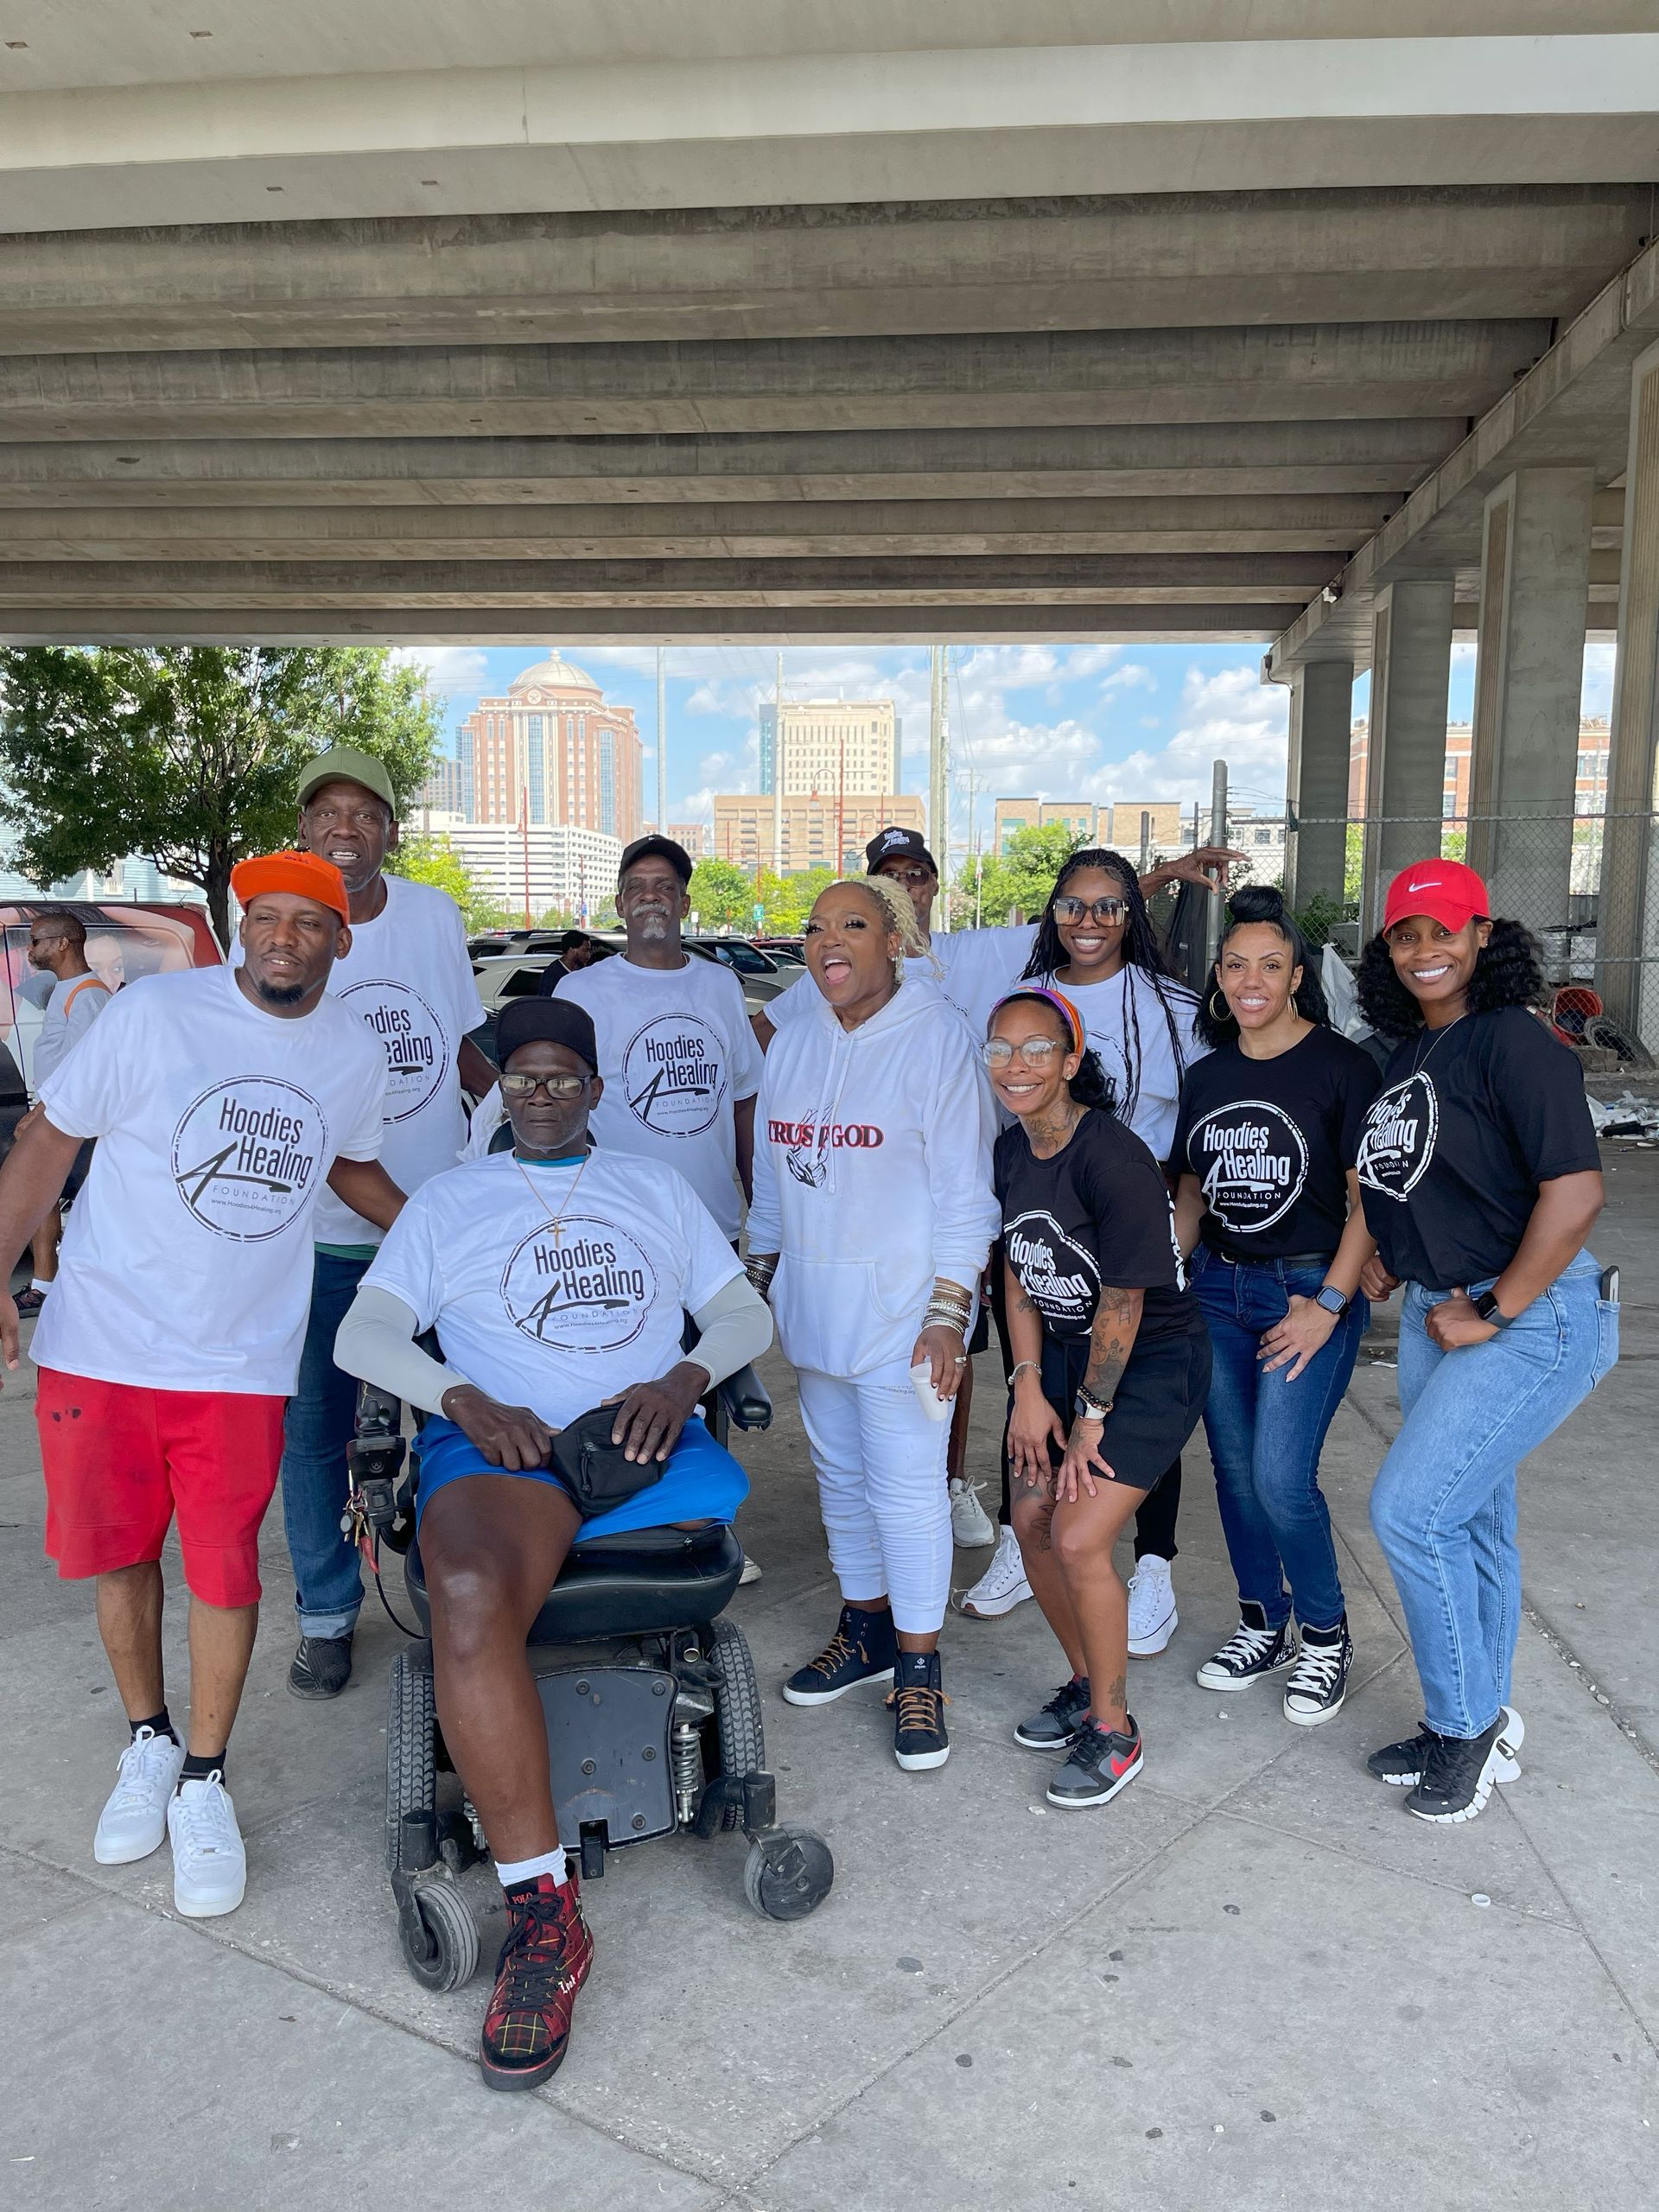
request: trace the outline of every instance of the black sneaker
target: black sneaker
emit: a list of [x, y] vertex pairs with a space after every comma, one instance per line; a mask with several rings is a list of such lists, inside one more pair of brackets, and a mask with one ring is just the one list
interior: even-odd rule
[[[1426, 1724], [1414, 1737], [1387, 1745], [1370, 1755], [1367, 1761], [1369, 1772], [1392, 1786], [1414, 1789], [1422, 1777], [1431, 1745], [1438, 1739]], [[1497, 1779], [1513, 1782], [1522, 1773], [1517, 1754], [1524, 1738], [1524, 1726], [1520, 1716], [1507, 1706], [1502, 1716], [1500, 1741], [1504, 1761], [1497, 1771]]]
[[1025, 1746], [1048, 1752], [1066, 1750], [1079, 1736], [1089, 1712], [1090, 1695], [1088, 1677], [1073, 1677], [1062, 1686], [1039, 1712], [1014, 1726], [1014, 1740]]
[[1418, 1818], [1440, 1824], [1459, 1824], [1478, 1817], [1508, 1758], [1501, 1744], [1503, 1718], [1503, 1714], [1479, 1737], [1467, 1739], [1437, 1735], [1432, 1738], [1421, 1780], [1406, 1800], [1406, 1809]]
[[789, 1677], [781, 1692], [785, 1700], [796, 1706], [816, 1706], [831, 1702], [861, 1683], [887, 1683], [893, 1680], [897, 1649], [890, 1611], [872, 1611], [843, 1604], [836, 1630], [822, 1654]]
[[1254, 1601], [1241, 1605], [1241, 1623], [1230, 1640], [1197, 1669], [1196, 1679], [1200, 1687], [1217, 1691], [1234, 1690], [1294, 1663], [1299, 1652], [1294, 1623], [1289, 1618], [1276, 1630], [1268, 1626], [1264, 1609]]
[[1300, 1654], [1285, 1689], [1283, 1706], [1286, 1719], [1297, 1725], [1313, 1727], [1332, 1719], [1342, 1708], [1353, 1656], [1351, 1639], [1345, 1618], [1334, 1630], [1324, 1632], [1303, 1630]]
[[287, 1676], [289, 1692], [302, 1699], [326, 1700], [338, 1696], [346, 1686], [352, 1672], [353, 1637], [349, 1635], [340, 1637], [302, 1637]]
[[1131, 1715], [1128, 1734], [1108, 1731], [1093, 1719], [1085, 1724], [1072, 1747], [1069, 1759], [1050, 1783], [1046, 1794], [1050, 1802], [1068, 1807], [1090, 1807], [1107, 1802], [1139, 1774], [1144, 1764], [1142, 1741]]
[[942, 1690], [941, 1662], [938, 1653], [898, 1652], [893, 1689], [887, 1701], [894, 1714], [894, 1754], [899, 1765], [906, 1770], [925, 1770], [944, 1766], [950, 1752], [944, 1712], [946, 1701]]

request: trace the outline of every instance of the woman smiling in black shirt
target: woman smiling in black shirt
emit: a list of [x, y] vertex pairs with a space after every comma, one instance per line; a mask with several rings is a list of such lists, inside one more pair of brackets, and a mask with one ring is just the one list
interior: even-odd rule
[[1127, 1709], [1128, 1594], [1112, 1559], [1116, 1541], [1195, 1427], [1210, 1377], [1210, 1346], [1174, 1246], [1167, 1188], [1154, 1155], [1111, 1111], [1106, 1083], [1075, 1010], [1060, 994], [1032, 986], [1004, 999], [994, 1011], [985, 1053], [997, 1100], [1018, 1119], [995, 1147], [995, 1182], [1002, 1212], [1009, 1332], [1014, 1361], [1007, 1446], [1014, 1487], [1014, 1524], [1033, 1592], [1070, 1661], [1072, 1674], [1044, 1709], [1015, 1728], [1016, 1740], [1033, 1748], [1071, 1754], [1047, 1789], [1050, 1802], [1079, 1807], [1106, 1802], [1141, 1769], [1141, 1738]]
[[1528, 1009], [1541, 984], [1537, 945], [1516, 922], [1491, 919], [1487, 887], [1471, 868], [1433, 860], [1402, 871], [1389, 887], [1382, 931], [1366, 947], [1359, 972], [1360, 1002], [1375, 1029], [1398, 1040], [1363, 1129], [1357, 1168], [1378, 1252], [1362, 1280], [1373, 1298], [1408, 1283], [1401, 1325], [1398, 1389], [1404, 1421], [1372, 1491], [1371, 1520], [1400, 1594], [1423, 1692], [1426, 1721], [1419, 1734], [1372, 1755], [1371, 1772], [1408, 1790], [1408, 1809], [1427, 1821], [1461, 1823], [1482, 1811], [1495, 1781], [1514, 1778], [1523, 1727], [1508, 1700], [1522, 1599], [1516, 1527], [1516, 1465], [1551, 1434], [1618, 1357], [1618, 1306], [1599, 1297], [1598, 1265], [1583, 1244], [1604, 1201], [1599, 1155], [1577, 1061]]

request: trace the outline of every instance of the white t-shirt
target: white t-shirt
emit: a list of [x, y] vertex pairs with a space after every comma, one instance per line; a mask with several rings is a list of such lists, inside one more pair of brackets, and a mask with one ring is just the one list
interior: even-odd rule
[[[467, 1129], [456, 1062], [461, 1039], [486, 1019], [467, 949], [462, 919], [453, 899], [439, 889], [388, 874], [385, 903], [378, 917], [351, 925], [352, 950], [334, 964], [328, 989], [365, 1023], [384, 1046], [388, 1076], [385, 1141], [379, 1157], [390, 1177], [406, 1192], [412, 1192], [432, 1175], [453, 1165]], [[317, 1205], [312, 1233], [317, 1243], [354, 1248], [378, 1245], [382, 1232], [325, 1189]], [[240, 964], [239, 944], [232, 957]]]
[[33, 1070], [36, 1094], [102, 1013], [112, 1004], [112, 995], [101, 979], [91, 973], [54, 981], [54, 987], [46, 1003], [41, 1029], [35, 1046]]
[[251, 1003], [228, 966], [150, 976], [124, 988], [41, 1090], [47, 1117], [67, 1135], [99, 1139], [83, 1195], [68, 1217], [57, 1281], [37, 1324], [31, 1354], [38, 1365], [116, 1383], [188, 1391], [290, 1395], [296, 1384], [312, 1286], [314, 1211], [335, 1157], [366, 1161], [381, 1154], [386, 1060], [362, 1025], [329, 996], [305, 1017], [279, 1017]]
[[1195, 1034], [1198, 998], [1185, 984], [1163, 981], [1180, 1051], [1173, 1050], [1169, 1020], [1156, 987], [1145, 971], [1126, 963], [1117, 975], [1102, 982], [1081, 987], [1046, 978], [1079, 1011], [1090, 1046], [1099, 1054], [1104, 1071], [1115, 1086], [1118, 1115], [1146, 1144], [1160, 1165], [1167, 1161], [1173, 1140], [1181, 1079], [1185, 1069], [1211, 1049]]
[[760, 1087], [760, 1058], [736, 975], [715, 963], [688, 954], [681, 969], [663, 971], [635, 965], [621, 955], [561, 977], [555, 996], [580, 1004], [594, 1020], [605, 1091], [590, 1120], [595, 1143], [611, 1154], [656, 1159], [683, 1174], [729, 1239], [737, 1237], [741, 1220], [741, 1192], [735, 1176], [734, 1102], [753, 1097]]
[[658, 1379], [680, 1361], [685, 1313], [701, 1309], [742, 1270], [728, 1239], [683, 1177], [654, 1161], [594, 1150], [583, 1161], [549, 1166], [501, 1154], [455, 1167], [428, 1182], [403, 1211], [366, 1274], [364, 1285], [388, 1292], [412, 1309], [422, 1329], [436, 1325], [445, 1362], [475, 1386], [502, 1402], [528, 1406], [555, 1428], [638, 1382]]

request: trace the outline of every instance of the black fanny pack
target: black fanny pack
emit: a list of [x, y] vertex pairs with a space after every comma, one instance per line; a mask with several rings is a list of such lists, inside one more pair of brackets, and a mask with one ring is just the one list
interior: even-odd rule
[[584, 1520], [599, 1517], [661, 1479], [664, 1464], [653, 1459], [628, 1461], [624, 1446], [611, 1441], [618, 1407], [603, 1406], [586, 1411], [556, 1433], [552, 1446], [552, 1464]]

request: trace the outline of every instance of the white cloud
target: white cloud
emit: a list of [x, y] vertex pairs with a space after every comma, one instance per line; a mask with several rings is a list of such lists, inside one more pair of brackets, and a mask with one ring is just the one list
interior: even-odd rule
[[1152, 670], [1142, 664], [1130, 663], [1119, 667], [1105, 677], [1099, 688], [1103, 694], [1116, 689], [1144, 689], [1155, 691], [1157, 686]]
[[1210, 798], [1213, 760], [1225, 760], [1232, 788], [1255, 795], [1255, 802], [1281, 803], [1285, 785], [1288, 697], [1285, 686], [1262, 686], [1255, 664], [1209, 674], [1189, 669], [1183, 691], [1181, 727], [1161, 751], [1140, 751], [1101, 768], [1084, 782], [1086, 795], [1097, 800], [1175, 799], [1188, 804]]
[[424, 669], [430, 690], [443, 696], [479, 692], [484, 684], [487, 664], [485, 652], [480, 647], [453, 646], [412, 647], [394, 648], [391, 658], [394, 664], [416, 665]]

